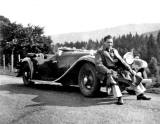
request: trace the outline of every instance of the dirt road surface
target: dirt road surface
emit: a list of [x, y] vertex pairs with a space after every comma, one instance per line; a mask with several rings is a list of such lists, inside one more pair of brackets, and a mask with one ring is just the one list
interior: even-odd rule
[[152, 101], [137, 101], [135, 96], [124, 94], [125, 105], [120, 106], [115, 104], [115, 99], [112, 97], [106, 97], [105, 91], [94, 98], [87, 98], [83, 96], [80, 92], [78, 87], [72, 87], [66, 88], [59, 85], [49, 84], [39, 83], [32, 87], [25, 87], [22, 82], [22, 79], [20, 78], [10, 76], [0, 75], [0, 124], [160, 124], [160, 95], [152, 94], [146, 94], [151, 97], [152, 97]]

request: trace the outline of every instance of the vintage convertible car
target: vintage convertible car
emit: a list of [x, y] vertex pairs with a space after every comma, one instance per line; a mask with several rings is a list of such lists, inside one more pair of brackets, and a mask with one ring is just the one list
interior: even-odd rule
[[57, 52], [55, 54], [49, 55], [37, 54], [31, 53], [21, 61], [21, 67], [24, 85], [29, 86], [34, 84], [35, 80], [40, 80], [51, 81], [60, 83], [65, 86], [72, 85], [78, 85], [80, 88], [80, 90], [84, 96], [88, 96], [88, 97], [96, 95], [97, 92], [99, 92], [101, 87], [106, 85], [104, 78], [99, 73], [96, 69], [95, 64], [95, 55], [94, 55], [96, 51], [92, 50], [70, 49], [72, 48], [59, 48]]

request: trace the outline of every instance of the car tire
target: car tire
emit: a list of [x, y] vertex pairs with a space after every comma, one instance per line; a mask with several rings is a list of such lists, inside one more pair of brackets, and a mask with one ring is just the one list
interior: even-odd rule
[[22, 74], [23, 82], [25, 86], [30, 86], [34, 84], [33, 80], [32, 82], [31, 79], [31, 71], [27, 62], [26, 61], [23, 65], [23, 70]]
[[97, 80], [96, 71], [95, 67], [91, 64], [89, 63], [87, 63], [83, 65], [82, 66], [80, 69], [78, 77], [78, 82], [80, 89], [81, 92], [84, 96], [89, 97], [95, 96], [97, 92], [98, 93], [100, 90], [100, 82]]

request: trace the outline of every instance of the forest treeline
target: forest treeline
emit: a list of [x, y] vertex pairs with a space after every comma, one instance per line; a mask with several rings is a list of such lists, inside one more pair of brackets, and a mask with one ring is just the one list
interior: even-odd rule
[[[160, 32], [159, 30], [157, 37], [154, 37], [153, 34], [150, 34], [146, 35], [142, 34], [140, 35], [136, 33], [134, 35], [130, 33], [128, 34], [117, 37], [114, 37], [114, 47], [118, 49], [119, 53], [123, 56], [124, 54], [132, 49], [134, 49], [134, 51], [135, 55], [139, 55], [140, 57], [148, 62], [150, 61], [152, 57], [156, 58], [159, 63], [160, 61]], [[79, 49], [83, 48], [84, 49], [95, 49], [95, 50], [100, 48], [102, 43], [103, 38], [99, 41], [97, 40], [95, 41], [91, 39], [87, 40], [89, 41], [85, 41], [67, 42], [67, 41], [62, 44], [63, 43], [57, 43], [58, 46], [74, 47]], [[106, 35], [108, 35], [107, 33]]]

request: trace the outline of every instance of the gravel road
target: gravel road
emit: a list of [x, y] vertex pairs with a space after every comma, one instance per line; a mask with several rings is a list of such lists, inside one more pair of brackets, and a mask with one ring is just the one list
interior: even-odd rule
[[87, 98], [83, 96], [80, 92], [78, 87], [71, 87], [67, 88], [63, 87], [59, 84], [39, 83], [32, 87], [26, 87], [24, 86], [21, 78], [13, 77], [12, 76], [0, 75], [0, 124], [160, 124], [160, 95], [152, 94], [146, 94], [150, 97], [152, 97], [152, 101], [137, 101], [136, 96], [125, 94], [124, 95], [125, 104], [121, 106], [115, 104], [115, 100], [112, 96], [106, 97], [105, 91], [94, 98]]

